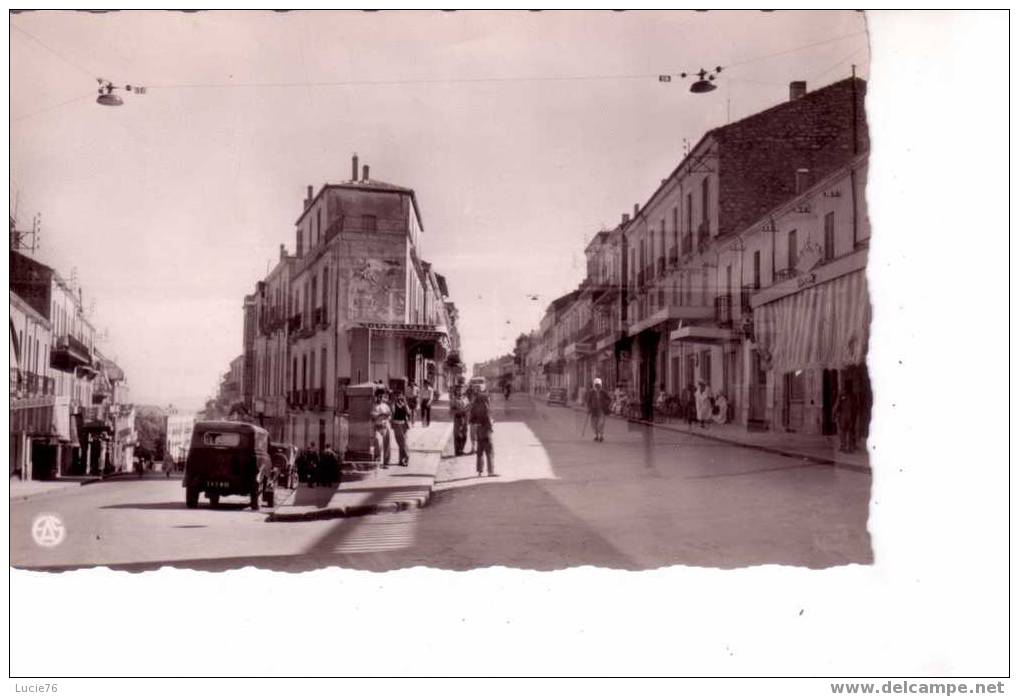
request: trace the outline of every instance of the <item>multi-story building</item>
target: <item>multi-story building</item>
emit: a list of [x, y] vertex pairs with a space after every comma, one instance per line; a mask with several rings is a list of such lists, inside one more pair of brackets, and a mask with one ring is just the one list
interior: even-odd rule
[[75, 289], [52, 269], [12, 248], [10, 252], [11, 332], [11, 352], [16, 362], [12, 365], [18, 372], [11, 372], [12, 392], [11, 458], [23, 476], [37, 478], [86, 474], [87, 465], [96, 463], [89, 450], [90, 438], [82, 427], [88, 414], [83, 410], [92, 405], [92, 384], [102, 369], [95, 356], [95, 333], [83, 310], [80, 289]]
[[254, 332], [250, 340], [252, 412], [268, 420], [274, 436], [296, 443], [317, 442], [319, 446], [339, 442], [341, 414], [346, 411], [345, 389], [351, 384], [380, 381], [399, 389], [407, 379], [430, 380], [441, 390], [445, 390], [444, 359], [458, 346], [445, 279], [420, 257], [420, 238], [424, 229], [414, 190], [371, 179], [366, 165], [360, 173], [355, 155], [350, 181], [322, 186], [317, 193], [309, 186], [303, 209], [295, 224], [295, 255], [291, 257], [281, 248], [280, 263], [258, 286], [251, 303]]
[[628, 252], [623, 231], [630, 219], [629, 214], [623, 214], [621, 224], [612, 230], [599, 232], [588, 245], [585, 251], [587, 259], [587, 275], [583, 289], [591, 304], [593, 328], [593, 353], [591, 357], [591, 377], [600, 377], [606, 389], [613, 390], [617, 387], [628, 389], [630, 376], [627, 328], [627, 305], [625, 301], [625, 293]]
[[89, 472], [131, 471], [134, 467], [134, 448], [137, 443], [137, 434], [134, 426], [135, 410], [129, 399], [129, 390], [123, 370], [112, 360], [104, 356], [97, 348], [95, 352], [98, 374], [92, 382], [92, 403], [82, 408], [81, 430], [86, 444], [85, 457]]
[[164, 459], [178, 467], [182, 467], [186, 460], [189, 452], [196, 416], [193, 412], [180, 411], [172, 407], [168, 411], [166, 417], [166, 438], [164, 450]]
[[824, 178], [867, 149], [868, 139], [863, 104], [866, 82], [851, 78], [808, 93], [804, 82], [790, 83], [790, 100], [736, 122], [709, 131], [670, 174], [624, 228], [629, 254], [628, 303], [633, 380], [648, 416], [654, 393], [661, 384], [676, 391], [684, 384], [705, 380], [715, 392], [726, 391], [737, 414], [747, 410], [737, 386], [744, 381], [738, 345], [720, 336], [728, 336], [728, 327], [751, 310], [740, 304], [744, 294], [738, 284], [738, 270], [724, 257], [749, 223], [777, 205], [794, 197], [811, 182]]
[[734, 391], [742, 408], [734, 414], [740, 422], [793, 432], [834, 435], [833, 407], [840, 391], [848, 389], [856, 394], [861, 405], [859, 433], [866, 434], [871, 401], [870, 381], [865, 362], [869, 338], [870, 306], [866, 277], [870, 228], [863, 195], [867, 177], [867, 155], [863, 154], [750, 224], [722, 256], [722, 263], [739, 268], [743, 318], [730, 320], [743, 350], [743, 380]]

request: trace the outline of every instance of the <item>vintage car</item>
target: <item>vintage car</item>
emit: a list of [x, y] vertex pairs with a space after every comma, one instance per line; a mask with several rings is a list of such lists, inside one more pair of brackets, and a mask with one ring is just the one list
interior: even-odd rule
[[186, 489], [186, 507], [196, 508], [200, 495], [204, 492], [213, 507], [217, 507], [221, 496], [237, 495], [248, 497], [252, 509], [257, 510], [261, 500], [269, 507], [274, 506], [274, 491], [273, 466], [269, 451], [269, 435], [265, 429], [250, 423], [231, 421], [200, 421], [195, 423], [182, 486]]
[[275, 480], [277, 485], [288, 489], [296, 489], [298, 484], [298, 473], [296, 465], [297, 453], [297, 447], [287, 443], [269, 442], [269, 453], [273, 464]]

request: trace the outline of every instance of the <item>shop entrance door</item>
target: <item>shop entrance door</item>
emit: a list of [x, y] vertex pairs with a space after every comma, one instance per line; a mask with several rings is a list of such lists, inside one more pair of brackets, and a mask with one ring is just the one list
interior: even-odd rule
[[792, 432], [802, 431], [804, 416], [804, 371], [796, 371], [784, 373], [784, 396], [783, 423], [786, 430]]
[[836, 427], [833, 412], [839, 389], [838, 382], [838, 371], [834, 369], [826, 369], [822, 371], [822, 435], [834, 435], [836, 432]]
[[749, 421], [762, 424], [767, 420], [766, 387], [766, 374], [761, 365], [760, 353], [754, 349], [751, 353], [751, 363], [749, 393]]

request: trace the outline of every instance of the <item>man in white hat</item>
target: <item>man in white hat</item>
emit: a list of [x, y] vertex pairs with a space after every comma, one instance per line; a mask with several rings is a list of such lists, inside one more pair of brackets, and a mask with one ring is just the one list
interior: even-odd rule
[[586, 404], [595, 434], [594, 439], [597, 442], [603, 442], [604, 438], [604, 427], [606, 415], [609, 411], [611, 406], [611, 398], [608, 393], [603, 388], [601, 378], [594, 378], [592, 389], [588, 391], [586, 398]]

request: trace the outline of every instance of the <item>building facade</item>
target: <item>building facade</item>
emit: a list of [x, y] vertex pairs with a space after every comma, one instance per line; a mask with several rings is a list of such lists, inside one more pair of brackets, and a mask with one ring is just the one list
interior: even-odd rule
[[103, 464], [95, 456], [97, 440], [83, 425], [94, 414], [87, 410], [93, 406], [93, 384], [103, 367], [96, 353], [94, 328], [86, 317], [82, 304], [81, 293], [49, 267], [12, 248], [9, 254], [11, 309], [10, 335], [11, 373], [11, 436], [10, 455], [13, 468], [26, 478], [49, 478], [72, 475], [99, 474]]
[[345, 390], [348, 385], [380, 381], [393, 389], [402, 389], [407, 380], [430, 381], [442, 392], [448, 388], [444, 360], [459, 347], [455, 325], [456, 313], [444, 278], [420, 257], [420, 240], [424, 229], [414, 190], [370, 179], [367, 165], [359, 172], [355, 155], [350, 181], [308, 189], [302, 211], [295, 223], [295, 255], [289, 256], [281, 246], [279, 263], [259, 285], [244, 309], [254, 331], [245, 337], [251, 368], [251, 410], [270, 430], [273, 437], [297, 444], [315, 443], [319, 447], [341, 441], [341, 418], [347, 409]]

